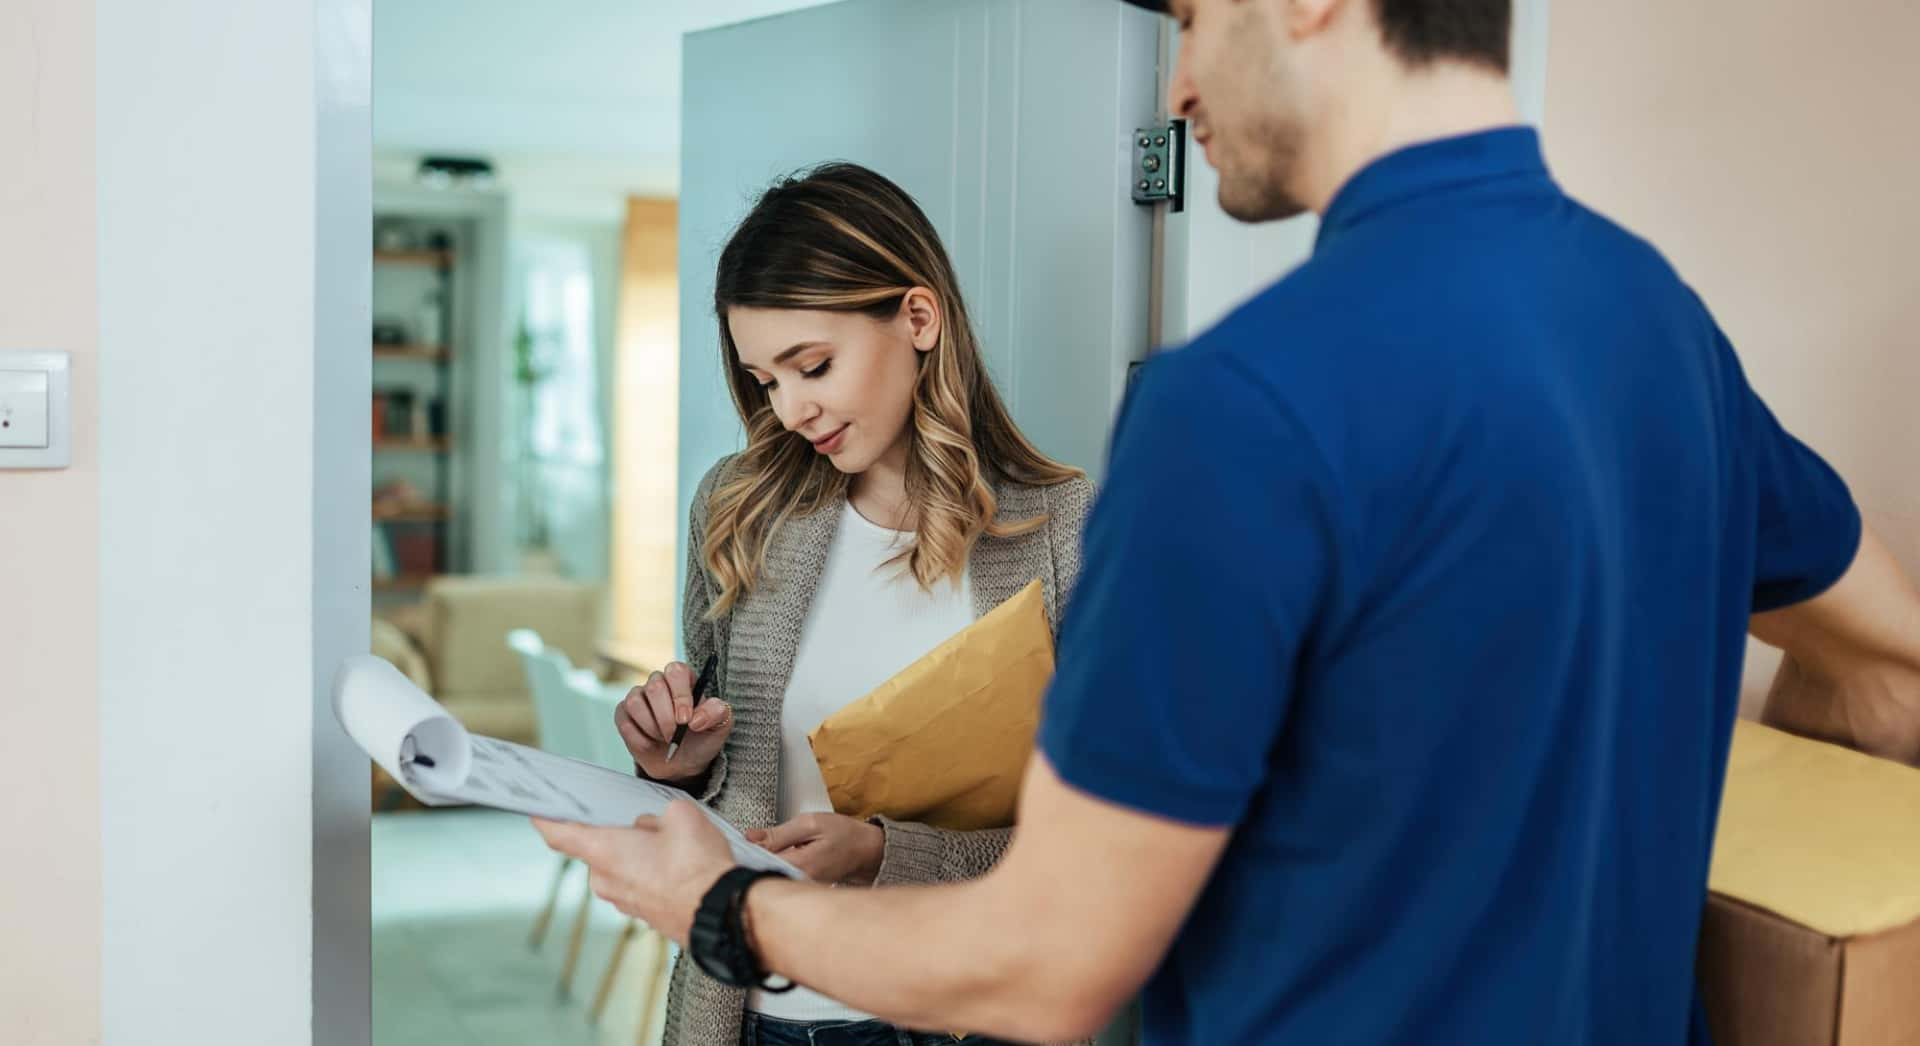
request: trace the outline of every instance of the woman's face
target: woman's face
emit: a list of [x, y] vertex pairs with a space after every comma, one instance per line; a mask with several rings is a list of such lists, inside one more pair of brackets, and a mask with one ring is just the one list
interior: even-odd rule
[[726, 320], [738, 354], [738, 364], [767, 391], [773, 410], [784, 427], [808, 440], [843, 473], [859, 475], [896, 450], [902, 466], [920, 352], [931, 350], [938, 343], [940, 316], [931, 292], [917, 288], [906, 296], [896, 316], [882, 321], [854, 312], [746, 307], [729, 308]]

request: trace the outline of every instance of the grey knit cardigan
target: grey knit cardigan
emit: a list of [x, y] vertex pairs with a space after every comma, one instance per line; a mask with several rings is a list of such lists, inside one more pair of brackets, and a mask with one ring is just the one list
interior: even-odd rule
[[[717, 621], [705, 620], [717, 590], [704, 567], [702, 551], [710, 493], [733, 459], [717, 463], [700, 482], [691, 510], [687, 579], [682, 612], [687, 658], [696, 667], [717, 651], [720, 656], [717, 689], [734, 710], [735, 724], [724, 749], [713, 763], [700, 798], [739, 827], [764, 827], [776, 823], [782, 731], [782, 707], [800, 635], [844, 507], [842, 500], [807, 516], [788, 520], [773, 536], [759, 586]], [[969, 561], [975, 617], [995, 608], [1037, 578], [1043, 583], [1045, 612], [1055, 635], [1080, 567], [1081, 532], [1093, 499], [1093, 484], [1080, 478], [1047, 488], [995, 482], [999, 519], [1017, 521], [1047, 516], [1045, 527], [1013, 538], [981, 537]], [[1004, 851], [1012, 830], [954, 831], [882, 819], [886, 842], [877, 884], [926, 883], [973, 879], [987, 872]], [[746, 994], [713, 981], [682, 955], [671, 974], [663, 1046], [738, 1046]]]

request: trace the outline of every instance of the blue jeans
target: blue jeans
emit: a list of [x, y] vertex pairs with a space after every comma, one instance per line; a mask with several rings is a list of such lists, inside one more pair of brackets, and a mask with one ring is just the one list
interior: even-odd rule
[[958, 1041], [950, 1034], [906, 1031], [878, 1021], [831, 1021], [807, 1023], [782, 1020], [747, 1011], [744, 1017], [741, 1046], [1006, 1046], [998, 1041], [974, 1036]]

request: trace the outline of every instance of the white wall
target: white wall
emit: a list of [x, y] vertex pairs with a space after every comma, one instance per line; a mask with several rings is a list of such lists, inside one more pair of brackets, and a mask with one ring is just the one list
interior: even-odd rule
[[368, 0], [175, 0], [97, 0], [96, 12], [100, 380], [100, 686], [104, 911], [102, 1024], [109, 1044], [365, 1043], [367, 1032], [367, 765], [331, 721], [325, 684], [340, 656], [366, 647], [368, 397]]
[[680, 43], [681, 34], [815, 5], [830, 0], [703, 0], [675, 3], [626, 0], [568, 0], [556, 6], [518, 0], [391, 0], [377, 5], [375, 30], [380, 40], [376, 77], [381, 89], [373, 134], [380, 146], [480, 154], [500, 159], [545, 156], [560, 164], [591, 166], [609, 159], [657, 171], [656, 179], [634, 184], [633, 192], [671, 196], [676, 188], [679, 125]]
[[73, 467], [59, 472], [0, 474], [0, 741], [0, 829], [9, 841], [0, 875], [0, 1010], [8, 1043], [242, 1044], [366, 1041], [366, 763], [331, 726], [320, 683], [342, 653], [366, 646], [366, 0], [86, 4], [25, 0], [0, 10], [0, 319], [0, 344], [69, 350], [75, 359]]
[[[511, 197], [514, 221], [542, 221], [586, 223], [617, 227], [624, 221], [626, 200], [629, 195], [672, 196], [676, 192], [679, 174], [676, 155], [657, 159], [570, 153], [486, 152], [495, 174], [493, 188]], [[427, 154], [418, 149], [380, 148], [374, 152], [374, 181], [384, 188], [414, 185], [420, 160]], [[381, 103], [386, 105], [384, 86]]]

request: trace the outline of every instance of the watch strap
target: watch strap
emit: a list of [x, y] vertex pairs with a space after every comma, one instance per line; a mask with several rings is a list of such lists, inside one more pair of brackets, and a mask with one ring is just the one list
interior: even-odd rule
[[769, 975], [754, 952], [745, 930], [744, 907], [747, 890], [761, 878], [778, 877], [778, 873], [759, 869], [736, 867], [722, 874], [704, 896], [696, 912], [689, 934], [688, 951], [698, 966], [711, 977], [723, 984], [738, 988], [757, 988], [776, 993], [791, 990], [794, 983], [768, 984]]

